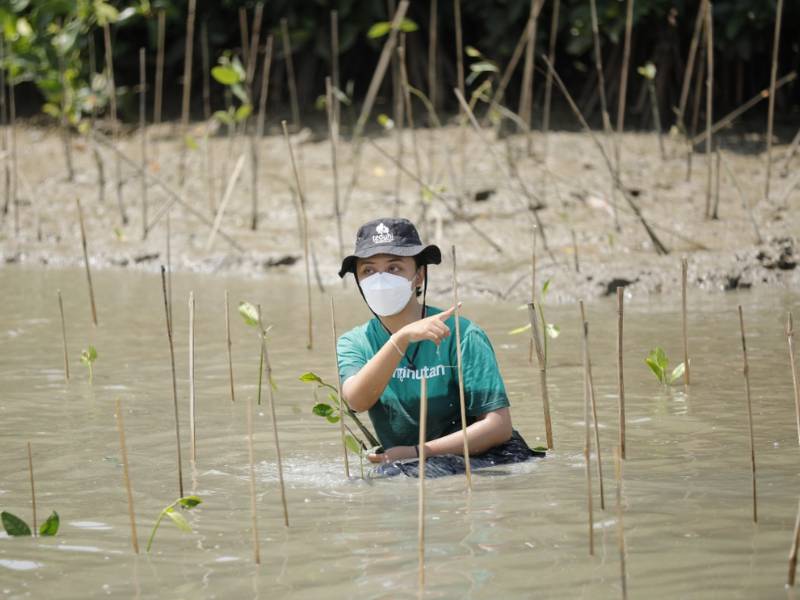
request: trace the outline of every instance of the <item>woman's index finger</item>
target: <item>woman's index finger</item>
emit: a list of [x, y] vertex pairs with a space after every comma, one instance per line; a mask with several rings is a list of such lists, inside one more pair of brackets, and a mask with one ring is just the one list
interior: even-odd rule
[[[448, 309], [436, 315], [441, 321], [444, 321], [450, 317], [455, 311], [457, 307], [455, 304]], [[460, 301], [457, 306], [460, 308], [462, 303]]]

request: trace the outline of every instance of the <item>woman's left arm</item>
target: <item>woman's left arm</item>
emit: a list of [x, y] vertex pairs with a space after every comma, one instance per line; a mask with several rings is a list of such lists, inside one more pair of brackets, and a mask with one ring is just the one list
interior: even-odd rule
[[[512, 422], [509, 408], [505, 407], [479, 416], [476, 421], [466, 428], [469, 451], [471, 455], [479, 454], [507, 441], [512, 437]], [[460, 430], [434, 440], [425, 443], [425, 453], [426, 457], [446, 454], [454, 454], [463, 455], [463, 432]], [[416, 457], [417, 453], [414, 446], [395, 446], [380, 454], [371, 454], [367, 457], [372, 462], [392, 461]]]

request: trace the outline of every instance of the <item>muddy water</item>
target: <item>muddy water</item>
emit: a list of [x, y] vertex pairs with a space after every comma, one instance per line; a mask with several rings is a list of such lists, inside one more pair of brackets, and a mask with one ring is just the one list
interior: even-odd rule
[[[0, 269], [0, 507], [31, 520], [25, 442], [32, 441], [40, 522], [53, 509], [61, 514], [62, 530], [52, 539], [0, 539], [0, 598], [205, 597], [322, 597], [398, 598], [416, 596], [417, 481], [345, 481], [337, 428], [312, 415], [313, 392], [296, 377], [306, 369], [333, 377], [327, 298], [315, 293], [315, 350], [305, 350], [304, 290], [288, 279], [251, 280], [191, 275], [175, 276], [174, 317], [186, 487], [204, 498], [204, 505], [188, 514], [195, 532], [183, 535], [170, 522], [161, 527], [151, 557], [132, 554], [113, 406], [116, 398], [123, 400], [137, 521], [142, 546], [157, 513], [178, 495], [168, 351], [159, 279], [153, 274], [105, 271], [95, 275], [100, 326], [92, 328], [82, 271]], [[626, 315], [626, 372], [629, 459], [625, 462], [624, 515], [630, 597], [785, 598], [786, 561], [800, 488], [797, 437], [783, 325], [785, 310], [800, 307], [800, 296], [778, 291], [701, 297], [690, 305], [694, 385], [689, 392], [661, 389], [642, 362], [649, 348], [660, 344], [674, 357], [681, 355], [680, 316], [674, 302], [631, 299]], [[460, 476], [428, 482], [427, 598], [612, 597], [621, 596], [611, 447], [616, 438], [615, 312], [610, 302], [588, 305], [600, 416], [607, 510], [600, 510], [595, 477], [596, 554], [588, 556], [583, 461], [582, 390], [576, 306], [550, 307], [547, 318], [561, 326], [562, 335], [552, 343], [551, 396], [556, 449], [546, 460], [475, 473], [473, 494], [467, 496]], [[245, 431], [246, 399], [255, 395], [259, 343], [232, 310], [236, 403], [229, 400], [222, 305], [225, 287], [233, 300], [260, 302], [273, 327], [271, 341], [291, 526], [283, 527], [267, 406], [256, 409], [257, 490], [262, 566], [252, 564]], [[515, 424], [533, 445], [542, 443], [543, 429], [536, 373], [527, 362], [527, 337], [507, 335], [527, 316], [514, 305], [466, 302], [465, 313], [483, 325], [493, 340], [511, 396]], [[744, 305], [751, 363], [759, 494], [759, 524], [752, 524], [746, 415], [736, 304]], [[198, 459], [193, 469], [188, 460], [188, 369], [187, 296], [192, 289], [197, 299], [196, 351]], [[336, 289], [341, 332], [367, 317], [353, 289]], [[72, 380], [64, 384], [56, 288], [64, 292]], [[77, 356], [91, 342], [99, 350], [92, 387]]]

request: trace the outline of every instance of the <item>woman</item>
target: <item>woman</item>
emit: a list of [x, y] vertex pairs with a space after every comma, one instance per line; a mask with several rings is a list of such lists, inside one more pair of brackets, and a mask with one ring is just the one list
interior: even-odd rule
[[[426, 305], [427, 265], [441, 263], [441, 252], [436, 245], [422, 245], [416, 229], [408, 220], [387, 218], [368, 222], [359, 229], [354, 254], [344, 258], [339, 275], [354, 274], [358, 289], [375, 317], [341, 336], [337, 344], [342, 394], [352, 409], [358, 412], [367, 411], [384, 451], [369, 455], [369, 460], [378, 463], [392, 463], [419, 457], [420, 378], [427, 378], [428, 408], [425, 456], [463, 455], [463, 434], [461, 428], [455, 336], [451, 336], [455, 306], [445, 311]], [[535, 455], [512, 428], [509, 402], [492, 347], [486, 335], [477, 325], [461, 317], [460, 323], [468, 444], [471, 456], [484, 456], [493, 464], [523, 460]]]

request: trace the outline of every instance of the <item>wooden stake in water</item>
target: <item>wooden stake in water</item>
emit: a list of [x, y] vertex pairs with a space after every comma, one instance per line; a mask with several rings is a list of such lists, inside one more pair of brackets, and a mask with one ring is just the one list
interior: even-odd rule
[[335, 361], [337, 388], [337, 396], [339, 400], [339, 418], [341, 439], [343, 446], [344, 462], [346, 478], [349, 480], [350, 476], [349, 462], [344, 422], [344, 418], [347, 411], [345, 407], [341, 389], [341, 379], [339, 375], [338, 362], [337, 333], [335, 315], [334, 299], [331, 296], [330, 301], [331, 320], [333, 339], [333, 352]]
[[68, 382], [70, 378], [68, 354], [65, 321], [62, 297], [60, 288], [57, 293], [61, 322], [62, 336], [64, 360], [65, 380]]
[[247, 394], [247, 414], [246, 419], [248, 450], [249, 464], [249, 481], [250, 503], [252, 526], [252, 533], [254, 560], [255, 564], [260, 564], [260, 550], [258, 528], [255, 471], [255, 462], [253, 437], [254, 433], [253, 420], [253, 405], [252, 396]]
[[[533, 224], [532, 229], [531, 265], [531, 303], [535, 304], [537, 300], [536, 296], [537, 292], [536, 281], [536, 264], [537, 258], [536, 254], [537, 228]], [[529, 342], [529, 363], [533, 364], [534, 344], [533, 336]]]
[[738, 308], [743, 356], [743, 373], [745, 381], [748, 421], [752, 482], [753, 518], [754, 523], [758, 522], [757, 513], [756, 467], [755, 458], [754, 439], [753, 426], [749, 369], [742, 307], [739, 304]]
[[227, 357], [228, 357], [229, 377], [231, 397], [231, 401], [235, 402], [234, 383], [233, 371], [232, 364], [232, 346], [230, 324], [229, 301], [229, 296], [227, 288], [225, 291], [225, 314]]
[[798, 442], [800, 445], [800, 382], [798, 375], [795, 358], [794, 345], [794, 334], [792, 313], [788, 312], [787, 321], [786, 333], [789, 353], [790, 367], [792, 375], [796, 414], [796, 419], [798, 435]]
[[688, 261], [685, 257], [681, 259], [682, 271], [681, 281], [682, 297], [682, 330], [684, 357], [684, 384], [687, 388], [691, 382], [690, 373], [690, 365], [688, 345], [688, 328], [687, 305], [687, 287]]
[[162, 264], [161, 269], [162, 290], [164, 302], [167, 334], [168, 335], [172, 381], [172, 391], [174, 411], [177, 455], [177, 464], [179, 491], [179, 497], [183, 498], [184, 494], [182, 467], [180, 427], [178, 406], [176, 376], [172, 324], [172, 320], [170, 316], [170, 307], [168, 299], [165, 267]]
[[794, 528], [792, 543], [789, 558], [789, 564], [787, 584], [788, 586], [793, 587], [795, 583], [796, 571], [797, 564], [798, 548], [800, 545], [800, 502], [798, 506], [798, 511]]
[[549, 394], [547, 384], [547, 363], [543, 348], [543, 340], [539, 325], [539, 318], [537, 312], [537, 308], [533, 302], [528, 304], [528, 310], [531, 327], [532, 337], [536, 352], [540, 376], [540, 382], [543, 404], [547, 446], [549, 450], [554, 448], [552, 428], [549, 403]]
[[419, 439], [418, 450], [419, 454], [418, 471], [418, 480], [419, 484], [418, 499], [418, 581], [421, 590], [425, 582], [425, 471], [426, 451], [425, 447], [426, 439], [427, 415], [428, 410], [427, 393], [427, 381], [424, 376], [421, 380], [420, 403]]
[[626, 458], [626, 428], [625, 405], [624, 377], [623, 372], [623, 335], [624, 303], [624, 287], [617, 287], [617, 297], [618, 327], [617, 336], [617, 359], [618, 381], [618, 398], [619, 404], [618, 408], [619, 420], [619, 445], [620, 455], [623, 460]]
[[195, 375], [194, 360], [195, 356], [194, 347], [195, 300], [193, 292], [190, 292], [188, 304], [189, 316], [189, 406], [190, 431], [191, 459], [195, 463], [197, 459], [196, 446], [196, 412], [195, 389]]
[[93, 323], [96, 327], [98, 325], [98, 321], [92, 280], [88, 255], [86, 234], [80, 199], [76, 197], [76, 202], [80, 226], [82, 246], [83, 253], [90, 299], [91, 310]]
[[618, 542], [618, 546], [620, 561], [620, 575], [622, 594], [623, 600], [627, 599], [627, 581], [626, 556], [622, 500], [623, 470], [621, 452], [621, 448], [615, 448], [615, 460], [616, 494], [617, 524]]
[[587, 490], [587, 502], [589, 545], [589, 554], [594, 556], [594, 531], [593, 508], [592, 480], [591, 467], [591, 444], [590, 421], [590, 390], [588, 356], [588, 324], [582, 318], [582, 345], [583, 367], [584, 407], [584, 423], [585, 427], [584, 444], [585, 473]]
[[289, 527], [289, 521], [283, 474], [281, 452], [279, 442], [277, 422], [275, 407], [274, 388], [272, 384], [272, 370], [266, 343], [266, 332], [264, 328], [261, 314], [261, 307], [259, 304], [258, 309], [259, 328], [261, 336], [261, 350], [263, 358], [263, 364], [266, 371], [268, 395], [273, 431], [274, 442], [276, 450], [277, 466], [283, 510], [285, 527]]
[[123, 417], [121, 407], [121, 402], [117, 398], [115, 414], [118, 431], [123, 470], [123, 478], [127, 496], [129, 518], [131, 529], [131, 541], [135, 553], [139, 554], [139, 549], [132, 490], [130, 479], [129, 468]]
[[773, 42], [773, 48], [770, 77], [770, 88], [768, 104], [767, 145], [767, 160], [764, 198], [769, 199], [771, 168], [771, 158], [775, 97], [775, 91], [778, 63], [780, 34], [782, 18], [783, 0], [777, 0], [774, 35]]
[[453, 245], [451, 249], [452, 254], [453, 274], [453, 290], [455, 311], [454, 313], [456, 344], [457, 367], [459, 394], [459, 399], [461, 423], [461, 427], [463, 439], [463, 452], [467, 488], [470, 492], [472, 488], [471, 481], [471, 471], [469, 445], [467, 432], [465, 395], [464, 388], [460, 322], [460, 305], [458, 293], [457, 263], [456, 252], [456, 247]]
[[586, 319], [583, 301], [579, 301], [581, 316], [584, 326], [584, 334], [586, 338], [586, 364], [588, 387], [588, 391], [591, 407], [595, 438], [599, 484], [600, 504], [601, 509], [605, 510], [604, 489], [604, 480], [603, 476], [601, 452], [596, 399], [593, 380], [592, 366], [588, 344], [588, 323]]
[[35, 493], [34, 476], [31, 444], [28, 440], [27, 445], [28, 461], [31, 492], [32, 510], [33, 530], [33, 535], [36, 536], [38, 531], [37, 522], [36, 499]]
[[311, 350], [313, 346], [312, 302], [311, 297], [310, 263], [309, 248], [308, 224], [306, 213], [306, 202], [300, 178], [295, 161], [293, 149], [285, 120], [281, 122], [284, 135], [287, 145], [293, 170], [298, 197], [298, 211], [300, 220], [302, 240], [301, 240], [304, 250], [304, 258], [306, 278], [307, 304], [307, 318], [308, 332], [307, 349]]

